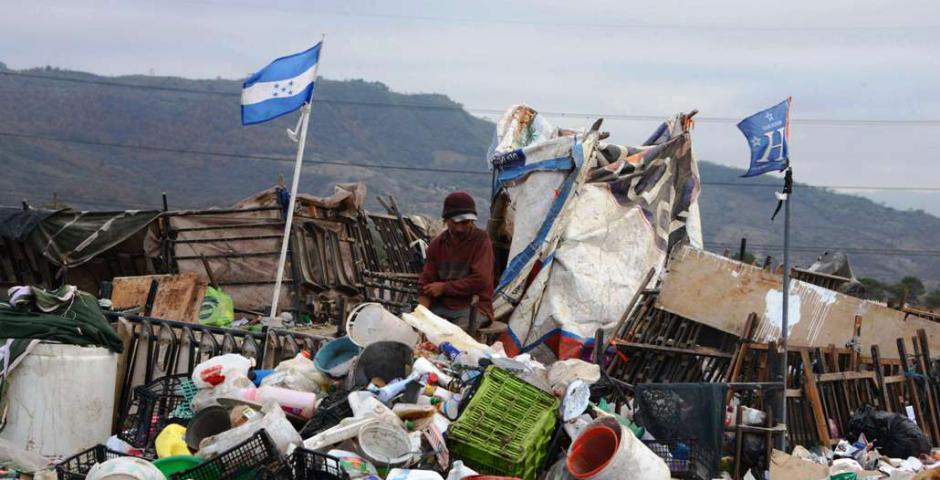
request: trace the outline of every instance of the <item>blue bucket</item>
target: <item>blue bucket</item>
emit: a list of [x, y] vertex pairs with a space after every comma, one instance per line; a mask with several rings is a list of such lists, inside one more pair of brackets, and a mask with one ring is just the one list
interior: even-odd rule
[[329, 342], [318, 350], [314, 358], [314, 365], [320, 371], [332, 377], [337, 378], [345, 376], [349, 371], [355, 359], [362, 350], [347, 336], [343, 336]]

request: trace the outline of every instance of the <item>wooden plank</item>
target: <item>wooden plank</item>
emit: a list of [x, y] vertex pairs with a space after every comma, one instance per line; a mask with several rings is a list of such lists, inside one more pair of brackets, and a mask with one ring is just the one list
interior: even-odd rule
[[[915, 382], [912, 378], [905, 375], [906, 382], [910, 396], [909, 399], [915, 413], [915, 417], [919, 427], [923, 430], [928, 427], [921, 408], [921, 404]], [[909, 367], [907, 353], [903, 338], [898, 338], [896, 341], [902, 368], [902, 372], [909, 372]]]
[[[670, 258], [657, 300], [657, 307], [728, 333], [742, 337], [747, 316], [750, 312], [758, 312], [760, 319], [755, 338], [758, 342], [779, 338], [778, 313], [782, 291], [782, 276], [758, 268], [690, 247], [684, 246], [676, 249]], [[849, 296], [795, 279], [791, 284], [791, 303], [795, 303], [794, 298], [799, 298], [799, 308], [791, 309], [789, 345], [812, 347], [832, 344], [845, 346], [852, 338], [855, 315], [862, 315], [862, 330], [871, 334], [861, 336], [860, 347], [866, 351], [877, 344], [886, 358], [895, 358], [895, 345], [888, 339], [912, 336], [917, 329], [924, 329], [931, 350], [940, 351], [940, 325], [927, 319], [911, 316], [905, 319], [905, 313], [868, 301]]]
[[614, 339], [612, 343], [618, 346], [627, 348], [649, 350], [690, 355], [695, 355], [730, 359], [733, 355], [729, 353], [719, 351], [715, 349], [707, 347], [696, 347], [688, 349], [655, 345], [644, 344]]
[[821, 444], [826, 445], [830, 444], [829, 430], [827, 418], [824, 412], [819, 392], [817, 388], [815, 373], [812, 370], [812, 363], [808, 352], [803, 350], [800, 354], [803, 372], [804, 386], [807, 401], [810, 403], [815, 421], [816, 431]]
[[175, 275], [160, 275], [129, 277], [117, 277], [113, 279], [112, 305], [115, 310], [121, 310], [145, 306], [152, 279], [156, 280], [158, 285], [151, 316], [165, 319], [192, 322], [198, 321], [198, 311], [203, 299], [207, 285], [206, 279], [200, 275], [192, 272]]
[[817, 380], [819, 382], [828, 382], [852, 380], [867, 379], [876, 379], [876, 373], [872, 371], [864, 371], [860, 372], [854, 371], [847, 371], [845, 372], [840, 372], [826, 373], [818, 375]]
[[876, 383], [878, 390], [878, 396], [880, 403], [880, 408], [883, 410], [891, 411], [887, 401], [887, 396], [885, 380], [882, 363], [881, 365], [880, 351], [877, 345], [873, 345], [871, 348], [872, 358], [872, 365], [875, 373]]

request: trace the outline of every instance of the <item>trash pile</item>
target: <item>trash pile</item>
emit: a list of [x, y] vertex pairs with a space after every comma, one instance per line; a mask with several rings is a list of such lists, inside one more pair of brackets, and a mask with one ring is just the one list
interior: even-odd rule
[[547, 366], [526, 355], [507, 358], [499, 341], [489, 347], [422, 307], [398, 317], [377, 306], [370, 315], [353, 315], [347, 323], [348, 335], [332, 340], [315, 352], [304, 351], [268, 370], [257, 369], [252, 359], [233, 352], [216, 356], [197, 364], [191, 374], [168, 375], [135, 389], [131, 407], [121, 415], [119, 433], [56, 464], [58, 478], [132, 478], [141, 480], [246, 478], [307, 479], [558, 479], [671, 478], [667, 463], [641, 441], [651, 435], [602, 399], [605, 379], [598, 365], [573, 358]]

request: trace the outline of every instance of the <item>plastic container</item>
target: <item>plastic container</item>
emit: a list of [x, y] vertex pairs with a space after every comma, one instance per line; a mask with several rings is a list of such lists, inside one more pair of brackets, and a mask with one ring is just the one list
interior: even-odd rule
[[417, 344], [420, 339], [419, 335], [405, 322], [384, 308], [381, 304], [369, 302], [360, 304], [349, 313], [346, 323], [346, 330], [349, 337], [355, 344], [361, 347], [366, 347], [378, 341], [394, 341], [405, 344], [412, 348]]
[[85, 479], [88, 472], [95, 464], [101, 463], [111, 459], [128, 455], [109, 449], [103, 445], [96, 445], [96, 446], [81, 452], [57, 464], [55, 468], [59, 480], [81, 480]]
[[595, 425], [585, 429], [577, 438], [571, 447], [571, 451], [567, 459], [567, 469], [577, 479], [587, 479], [592, 478], [608, 466], [618, 450], [619, 440], [614, 430], [604, 425]]
[[408, 367], [413, 363], [413, 351], [411, 347], [403, 343], [392, 341], [381, 341], [370, 344], [357, 358], [353, 374], [347, 378], [347, 389], [351, 390], [368, 385], [373, 378], [380, 378], [387, 383], [406, 376]]
[[360, 429], [358, 439], [360, 448], [366, 459], [378, 466], [396, 466], [401, 465], [410, 459], [412, 455], [412, 448], [411, 441], [406, 431], [400, 427], [383, 422], [375, 422], [364, 426]]
[[283, 471], [286, 465], [278, 452], [274, 443], [263, 428], [243, 442], [224, 452], [214, 459], [209, 460], [190, 469], [170, 475], [170, 480], [194, 480], [253, 479], [258, 471], [264, 468], [274, 472]]
[[164, 475], [168, 477], [173, 474], [179, 472], [192, 468], [202, 463], [203, 459], [197, 456], [189, 455], [176, 455], [162, 458], [152, 461], [153, 465], [157, 467]]
[[330, 376], [337, 378], [344, 376], [348, 373], [352, 366], [357, 355], [361, 352], [361, 348], [352, 341], [347, 335], [330, 341], [318, 350], [314, 358], [314, 366], [320, 371]]
[[230, 353], [211, 358], [197, 365], [194, 369], [191, 377], [194, 384], [199, 388], [209, 388], [222, 383], [230, 376], [235, 375], [247, 376], [248, 372], [253, 365], [254, 361], [239, 354]]
[[583, 430], [581, 434], [573, 440], [569, 453], [569, 457], [573, 456], [575, 447], [582, 443], [582, 438], [588, 432], [594, 431], [596, 426], [605, 426], [616, 433], [618, 441], [616, 452], [605, 466], [587, 478], [594, 480], [667, 480], [672, 477], [670, 470], [664, 461], [638, 439], [614, 417], [605, 415], [597, 418]]
[[88, 480], [165, 480], [165, 476], [158, 468], [148, 461], [142, 458], [129, 456], [122, 456], [94, 465], [89, 471], [85, 478]]
[[6, 394], [8, 409], [6, 426], [0, 433], [0, 437], [26, 449], [47, 457], [67, 457], [88, 447], [89, 442], [106, 439], [111, 433], [117, 365], [117, 356], [105, 348], [46, 343], [40, 343], [24, 358], [5, 383], [9, 388]]
[[190, 421], [185, 434], [185, 441], [189, 449], [193, 452], [198, 451], [200, 442], [205, 438], [224, 432], [232, 428], [231, 418], [227, 409], [217, 406], [212, 406], [204, 409], [196, 413]]
[[175, 418], [172, 413], [177, 412], [184, 414], [189, 411], [186, 405], [187, 401], [183, 391], [189, 379], [187, 374], [181, 374], [162, 377], [146, 385], [135, 387], [134, 392], [134, 400], [129, 404], [121, 422], [121, 430], [118, 437], [137, 448], [148, 450], [152, 450], [154, 440], [166, 425], [173, 423], [186, 424], [188, 420], [184, 418]]
[[244, 396], [245, 400], [262, 403], [269, 401], [276, 401], [285, 412], [292, 413], [306, 419], [311, 418], [316, 410], [317, 395], [313, 393], [268, 386], [263, 386], [256, 389], [248, 389], [244, 391]]
[[451, 424], [447, 434], [447, 442], [451, 453], [461, 458], [471, 468], [483, 474], [514, 476], [527, 480], [534, 480], [547, 454], [548, 446], [555, 428], [555, 414], [559, 405], [559, 399], [528, 384], [502, 369], [491, 366], [486, 371], [478, 387], [457, 421]]

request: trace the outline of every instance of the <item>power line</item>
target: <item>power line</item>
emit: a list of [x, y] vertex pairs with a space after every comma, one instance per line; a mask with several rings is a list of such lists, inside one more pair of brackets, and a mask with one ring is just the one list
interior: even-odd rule
[[[228, 92], [156, 85], [145, 85], [121, 82], [71, 77], [67, 77], [5, 71], [0, 71], [0, 75], [39, 79], [64, 82], [167, 92], [196, 94], [229, 97], [240, 97], [240, 92]], [[424, 105], [420, 104], [376, 102], [335, 99], [316, 97], [316, 103], [380, 108], [392, 108], [437, 111], [471, 112], [483, 114], [502, 115], [505, 109], [466, 106]], [[835, 119], [792, 117], [791, 122], [796, 124], [842, 126], [860, 126], [873, 125], [896, 126], [940, 126], [940, 119], [882, 119], [848, 118]], [[660, 115], [551, 111], [538, 111], [545, 116], [597, 119], [601, 118], [619, 120], [644, 121], [662, 121], [666, 116]], [[740, 118], [721, 116], [707, 116], [697, 115], [694, 121], [704, 123], [738, 123]]]
[[[165, 153], [170, 153], [194, 155], [202, 155], [214, 157], [268, 161], [287, 162], [293, 163], [295, 160], [286, 156], [282, 157], [265, 155], [248, 154], [184, 149], [143, 145], [137, 145], [62, 138], [52, 136], [0, 131], [0, 136], [42, 140], [91, 146], [102, 146]], [[452, 169], [421, 167], [398, 166], [378, 164], [342, 162], [319, 160], [305, 160], [304, 163], [311, 164], [360, 167], [367, 168], [415, 171], [434, 173], [445, 173], [479, 175], [491, 175], [488, 172]]]
[[[31, 134], [16, 132], [0, 131], [0, 136], [91, 146], [109, 147], [153, 152], [192, 155], [200, 155], [223, 158], [242, 159], [265, 161], [294, 162], [294, 158], [277, 156], [187, 149], [135, 144], [127, 144], [66, 138], [47, 135]], [[313, 164], [423, 172], [432, 173], [445, 173], [471, 175], [490, 176], [491, 172], [483, 171], [425, 167], [404, 166], [369, 163], [343, 162], [320, 160], [305, 160], [304, 163]], [[906, 191], [940, 192], [940, 187], [863, 186], [859, 185], [806, 185], [811, 188], [818, 188], [852, 190], [877, 190]], [[725, 186], [743, 188], [780, 188], [778, 184], [760, 183], [714, 182], [703, 181], [701, 185]]]
[[[840, 246], [791, 246], [789, 250], [799, 253], [812, 253], [819, 254], [825, 251], [841, 251], [845, 253], [856, 255], [895, 256], [917, 256], [940, 257], [940, 250], [914, 250], [858, 247]], [[771, 251], [783, 251], [783, 245], [747, 245], [748, 250]], [[704, 242], [705, 245], [716, 249], [737, 249], [740, 245], [709, 242]]]
[[[728, 32], [739, 31], [758, 31], [762, 32], [791, 31], [811, 31], [818, 32], [851, 31], [869, 32], [875, 30], [899, 30], [903, 31], [940, 29], [940, 25], [851, 25], [797, 26], [790, 24], [737, 24], [645, 23], [638, 23], [635, 18], [618, 23], [595, 22], [587, 23], [524, 20], [501, 18], [489, 19], [446, 16], [388, 14], [384, 13], [338, 11], [318, 9], [314, 13], [307, 9], [279, 6], [273, 10], [309, 13], [321, 15], [392, 20], [431, 22], [437, 23], [441, 22], [521, 26], [558, 27], [572, 28], [583, 27], [594, 29], [615, 29], [619, 31], [634, 30], [679, 30], [688, 31], [695, 30]], [[232, 7], [232, 3], [187, 0], [178, 3]], [[271, 11], [270, 7], [244, 4], [237, 4], [236, 8]]]

